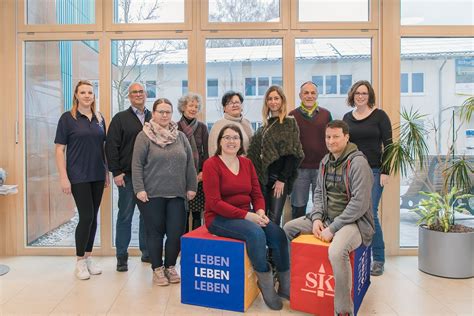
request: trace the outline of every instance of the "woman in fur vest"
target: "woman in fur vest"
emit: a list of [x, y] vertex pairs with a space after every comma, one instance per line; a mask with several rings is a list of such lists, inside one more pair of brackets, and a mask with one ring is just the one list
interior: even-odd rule
[[262, 116], [263, 124], [252, 138], [248, 152], [248, 158], [252, 161], [255, 166], [266, 204], [266, 212], [271, 220], [278, 225], [280, 225], [281, 217], [287, 195], [291, 193], [292, 186], [297, 176], [297, 168], [303, 159], [304, 155], [299, 136], [299, 129], [295, 118], [287, 116], [287, 100], [281, 87], [277, 86], [272, 86], [266, 91], [262, 111]]

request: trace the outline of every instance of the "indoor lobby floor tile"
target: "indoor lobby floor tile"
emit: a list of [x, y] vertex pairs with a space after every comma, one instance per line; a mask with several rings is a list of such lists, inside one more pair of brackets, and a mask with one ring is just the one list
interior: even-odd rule
[[[115, 271], [115, 257], [96, 257], [104, 272], [86, 281], [77, 280], [73, 275], [75, 262], [73, 257], [45, 256], [0, 257], [0, 263], [9, 265], [11, 270], [8, 274], [0, 277], [0, 315], [128, 315], [219, 315], [223, 316], [242, 315], [240, 313], [183, 304], [180, 303], [180, 285], [172, 285], [165, 287], [152, 286], [152, 273], [149, 264], [141, 263], [139, 257], [134, 257], [129, 260], [129, 272], [121, 273]], [[439, 278], [420, 272], [417, 268], [417, 257], [388, 257], [384, 276], [371, 278], [372, 283], [359, 311], [359, 315], [401, 315], [405, 316], [432, 315], [474, 315], [474, 284], [473, 279], [458, 280]], [[271, 311], [265, 305], [260, 295], [244, 315], [308, 315], [290, 309], [289, 303], [285, 301], [283, 311]]]

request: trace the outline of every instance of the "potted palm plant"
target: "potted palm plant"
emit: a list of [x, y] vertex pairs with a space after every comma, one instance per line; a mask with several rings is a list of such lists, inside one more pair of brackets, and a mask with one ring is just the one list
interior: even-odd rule
[[[470, 123], [474, 109], [474, 97], [468, 97], [460, 107], [453, 111], [449, 132], [453, 136], [448, 139], [447, 153], [441, 153], [440, 147], [435, 136], [435, 154], [430, 156], [427, 141], [430, 130], [422, 123], [426, 116], [417, 111], [404, 109], [401, 112], [401, 123], [393, 129], [399, 133], [399, 138], [386, 148], [386, 158], [384, 162], [384, 167], [390, 168], [392, 174], [399, 173], [403, 176], [411, 175], [413, 191], [420, 191], [421, 198], [410, 208], [420, 216], [419, 224], [419, 235], [418, 266], [421, 271], [438, 276], [454, 278], [468, 278], [474, 276], [474, 229], [455, 222], [457, 213], [474, 214], [474, 206], [468, 204], [474, 202], [474, 169], [471, 156], [455, 154], [455, 145], [462, 127]], [[432, 127], [436, 136], [441, 131], [434, 123]], [[455, 128], [455, 117], [458, 117], [459, 127]]]

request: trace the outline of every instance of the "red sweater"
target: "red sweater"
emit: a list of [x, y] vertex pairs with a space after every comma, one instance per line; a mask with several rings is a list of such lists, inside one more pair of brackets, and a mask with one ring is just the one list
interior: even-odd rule
[[300, 131], [300, 139], [305, 156], [299, 167], [305, 169], [319, 169], [319, 165], [321, 160], [328, 152], [325, 141], [325, 132], [326, 124], [332, 120], [331, 114], [327, 109], [318, 106], [315, 112], [311, 118], [308, 117], [302, 113], [300, 108], [297, 108], [288, 114], [295, 117]]
[[206, 160], [203, 167], [203, 188], [205, 196], [205, 223], [208, 228], [217, 215], [228, 218], [243, 219], [251, 208], [251, 203], [254, 210], [265, 209], [265, 204], [256, 172], [252, 163], [248, 158], [242, 157], [238, 157], [240, 166], [238, 175], [232, 173], [218, 156], [214, 156]]

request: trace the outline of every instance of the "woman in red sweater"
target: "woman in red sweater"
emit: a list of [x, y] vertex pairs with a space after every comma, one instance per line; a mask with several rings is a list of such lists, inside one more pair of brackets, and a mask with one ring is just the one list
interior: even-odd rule
[[[289, 299], [290, 279], [288, 242], [283, 230], [265, 216], [265, 203], [255, 169], [251, 161], [243, 156], [242, 132], [236, 125], [230, 124], [223, 127], [218, 135], [216, 155], [205, 161], [203, 169], [203, 187], [206, 198], [205, 205], [205, 223], [209, 231], [215, 235], [237, 239], [245, 241], [248, 255], [258, 278], [258, 285], [262, 293], [266, 305], [272, 309], [279, 311], [282, 307], [281, 297]], [[278, 271], [279, 286], [278, 295], [275, 290], [272, 272], [267, 261], [267, 247], [272, 250], [273, 260]]]

